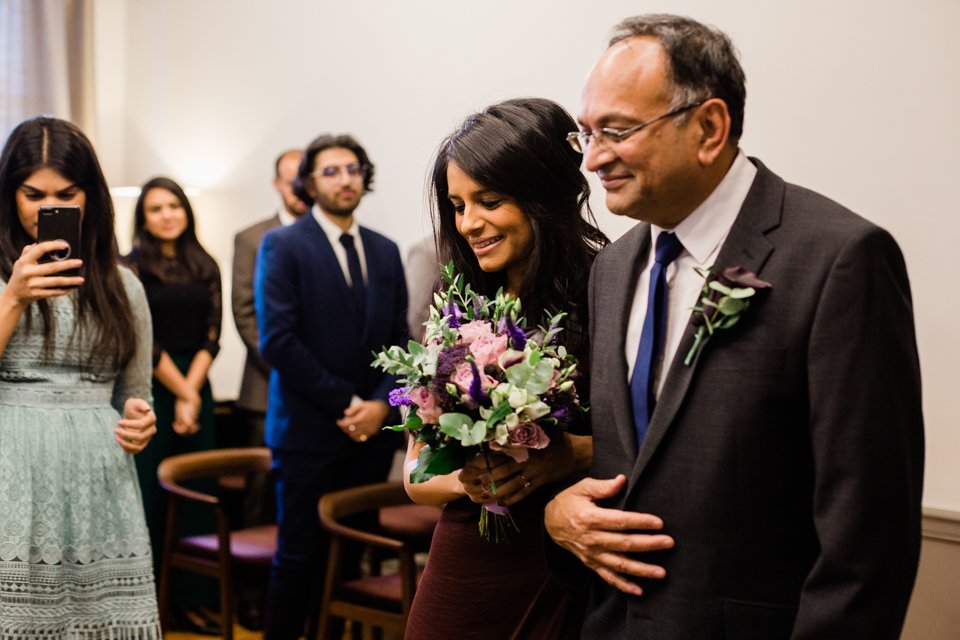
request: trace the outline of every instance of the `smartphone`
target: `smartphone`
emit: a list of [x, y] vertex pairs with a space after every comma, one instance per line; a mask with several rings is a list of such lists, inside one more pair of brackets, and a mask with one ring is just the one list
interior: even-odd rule
[[[81, 258], [80, 251], [81, 216], [79, 206], [50, 206], [44, 205], [39, 208], [38, 219], [38, 242], [53, 240], [65, 240], [69, 246], [63, 250], [53, 251], [43, 255], [38, 261], [44, 263]], [[56, 274], [64, 276], [79, 276], [79, 269], [69, 269]]]

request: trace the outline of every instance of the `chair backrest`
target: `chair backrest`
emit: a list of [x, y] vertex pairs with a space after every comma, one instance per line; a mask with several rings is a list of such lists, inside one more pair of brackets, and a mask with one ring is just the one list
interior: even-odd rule
[[158, 470], [158, 478], [162, 487], [172, 493], [214, 504], [219, 501], [216, 497], [184, 487], [181, 483], [192, 480], [227, 475], [269, 471], [271, 463], [270, 449], [264, 447], [251, 447], [247, 448], [230, 448], [179, 454], [164, 459], [160, 464]]
[[[375, 626], [403, 631], [416, 587], [417, 571], [413, 548], [409, 542], [387, 536], [381, 531], [373, 529], [359, 529], [344, 522], [347, 518], [368, 512], [375, 512], [385, 507], [412, 504], [401, 482], [384, 482], [327, 493], [320, 500], [318, 509], [322, 525], [331, 533], [331, 550], [328, 562], [319, 629], [321, 638], [330, 631], [330, 618], [335, 617], [351, 619]], [[392, 578], [378, 576], [348, 581], [350, 587], [341, 589], [340, 557], [345, 539], [355, 541], [394, 553], [399, 561], [397, 575], [393, 576], [392, 590], [384, 589], [384, 580]], [[363, 596], [357, 601], [351, 593], [379, 593], [381, 598], [391, 591], [395, 604], [393, 609], [382, 609]]]
[[[219, 449], [174, 455], [160, 462], [157, 474], [162, 488], [171, 494], [167, 514], [167, 523], [160, 563], [158, 601], [161, 620], [167, 621], [171, 591], [171, 571], [176, 569], [213, 577], [219, 581], [223, 637], [227, 640], [233, 639], [234, 594], [232, 584], [234, 579], [255, 576], [261, 585], [266, 579], [266, 570], [274, 552], [275, 530], [265, 526], [232, 531], [225, 507], [218, 496], [185, 487], [181, 483], [193, 480], [269, 470], [271, 462], [270, 450], [264, 447]], [[179, 537], [180, 502], [198, 501], [216, 514], [216, 533]]]
[[332, 521], [340, 520], [365, 511], [373, 511], [385, 507], [412, 503], [401, 482], [381, 482], [337, 491], [326, 494], [320, 500], [320, 516], [322, 521], [325, 517]]

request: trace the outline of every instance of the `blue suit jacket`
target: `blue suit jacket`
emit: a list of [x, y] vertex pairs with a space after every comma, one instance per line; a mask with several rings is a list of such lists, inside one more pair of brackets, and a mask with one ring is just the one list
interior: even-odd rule
[[407, 293], [399, 249], [395, 243], [368, 228], [359, 228], [367, 265], [367, 297], [365, 322], [356, 317], [346, 280], [328, 239], [312, 215], [306, 215], [291, 226], [272, 229], [264, 237], [258, 254], [255, 281], [256, 310], [262, 355], [272, 368], [266, 427], [266, 444], [272, 448], [338, 455], [359, 446], [396, 448], [400, 443], [400, 435], [385, 431], [361, 446], [352, 442], [335, 423], [354, 396], [386, 401], [396, 379], [371, 368], [372, 352], [386, 345], [406, 344], [408, 336], [406, 321]]

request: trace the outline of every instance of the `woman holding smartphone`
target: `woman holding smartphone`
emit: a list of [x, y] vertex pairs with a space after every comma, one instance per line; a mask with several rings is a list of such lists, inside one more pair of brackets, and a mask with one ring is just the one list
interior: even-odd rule
[[[165, 499], [157, 478], [157, 467], [164, 458], [181, 453], [213, 449], [215, 445], [214, 428], [214, 401], [207, 377], [211, 365], [218, 352], [221, 326], [221, 280], [217, 264], [197, 239], [193, 209], [181, 186], [169, 178], [155, 177], [144, 184], [135, 207], [133, 250], [124, 260], [139, 276], [145, 288], [154, 327], [153, 364], [153, 393], [159, 431], [151, 449], [136, 461], [155, 555], [159, 559], [166, 521]], [[207, 511], [185, 509], [181, 521], [181, 534], [205, 533], [213, 530], [214, 524]], [[189, 607], [215, 602], [215, 591], [191, 587], [174, 589], [178, 604]], [[190, 626], [203, 626], [206, 621], [198, 611], [184, 611]]]
[[[118, 265], [112, 204], [103, 174], [89, 140], [73, 124], [47, 116], [25, 121], [12, 131], [0, 155], [0, 638], [160, 638], [150, 547], [132, 454], [142, 450], [155, 432], [155, 417], [150, 408], [150, 320], [143, 288], [132, 273]], [[69, 247], [75, 257], [41, 263], [47, 253], [68, 249], [61, 239], [37, 243], [39, 210], [42, 205], [79, 207], [81, 229], [79, 247]], [[63, 275], [79, 267], [81, 275]]]

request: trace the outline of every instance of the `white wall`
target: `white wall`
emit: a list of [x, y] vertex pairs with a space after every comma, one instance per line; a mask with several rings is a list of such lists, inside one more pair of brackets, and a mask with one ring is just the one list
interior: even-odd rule
[[[958, 401], [960, 348], [956, 339], [960, 306], [950, 260], [960, 235], [953, 207], [957, 203], [955, 150], [960, 148], [960, 40], [951, 32], [960, 21], [960, 4], [951, 0], [808, 2], [677, 0], [665, 4], [621, 0], [593, 3], [553, 0], [462, 2], [368, 0], [364, 2], [193, 0], [144, 1], [98, 0], [98, 81], [102, 110], [97, 144], [112, 184], [138, 184], [159, 172], [204, 190], [194, 201], [201, 238], [221, 264], [228, 289], [233, 232], [269, 214], [277, 200], [270, 186], [273, 158], [283, 147], [302, 146], [321, 132], [352, 132], [366, 146], [378, 168], [375, 193], [367, 197], [358, 213], [360, 220], [409, 246], [427, 231], [423, 191], [426, 170], [437, 144], [466, 114], [499, 99], [523, 95], [550, 97], [576, 112], [581, 82], [603, 48], [610, 28], [623, 16], [649, 11], [682, 12], [725, 29], [738, 45], [749, 83], [744, 148], [787, 179], [821, 191], [892, 231], [902, 245], [912, 277], [925, 388], [928, 464], [925, 499], [927, 505], [960, 510]], [[227, 399], [236, 393], [243, 353], [227, 309], [222, 351], [212, 373], [216, 396]], [[599, 187], [594, 204], [604, 231], [616, 237], [630, 225], [604, 211]], [[130, 203], [118, 214], [129, 221]]]

